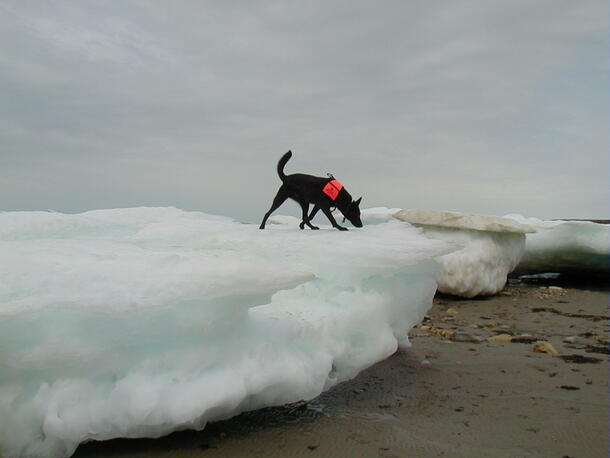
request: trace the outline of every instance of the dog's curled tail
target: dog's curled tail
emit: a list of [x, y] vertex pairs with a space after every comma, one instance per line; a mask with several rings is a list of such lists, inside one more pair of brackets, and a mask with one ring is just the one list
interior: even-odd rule
[[285, 166], [288, 161], [292, 156], [292, 153], [290, 149], [289, 151], [284, 154], [280, 159], [278, 162], [277, 167], [277, 172], [281, 180], [284, 181], [286, 177], [283, 170]]

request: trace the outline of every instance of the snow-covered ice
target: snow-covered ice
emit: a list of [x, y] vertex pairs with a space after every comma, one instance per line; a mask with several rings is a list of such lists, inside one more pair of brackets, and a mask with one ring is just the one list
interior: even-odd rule
[[505, 217], [536, 228], [536, 233], [527, 235], [525, 253], [517, 269], [523, 273], [540, 273], [549, 272], [584, 275], [608, 276], [610, 272], [610, 225], [584, 221], [563, 221], [559, 220], [545, 221], [535, 218], [528, 218], [514, 213]]
[[226, 418], [246, 410], [311, 398], [393, 353], [399, 345], [408, 345], [407, 331], [422, 319], [434, 296], [438, 264], [433, 259], [453, 249], [445, 242], [422, 237], [421, 230], [394, 219], [342, 233], [324, 225], [320, 231], [299, 231], [298, 220], [288, 217], [273, 217], [265, 231], [227, 218], [169, 208], [137, 208], [93, 211], [75, 215], [45, 212], [0, 212], [0, 456], [7, 456], [68, 457], [82, 440], [121, 437], [155, 437], [180, 429], [201, 429], [207, 421]]
[[524, 251], [526, 233], [535, 231], [534, 227], [509, 219], [495, 216], [423, 209], [404, 210], [394, 213], [394, 217], [422, 228], [425, 236], [450, 242], [461, 248], [438, 259], [441, 265], [438, 280], [438, 290], [444, 293], [470, 298], [475, 296], [495, 294], [504, 288], [508, 275], [518, 264]]

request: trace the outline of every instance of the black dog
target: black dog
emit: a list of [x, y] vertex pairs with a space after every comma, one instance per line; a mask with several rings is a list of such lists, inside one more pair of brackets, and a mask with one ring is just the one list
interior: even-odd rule
[[[268, 217], [289, 198], [299, 203], [302, 209], [302, 221], [299, 226], [303, 230], [305, 225], [314, 230], [320, 229], [310, 223], [320, 208], [335, 228], [343, 231], [348, 229], [338, 224], [332, 214], [331, 207], [335, 207], [340, 210], [343, 215], [356, 227], [362, 227], [359, 205], [362, 198], [354, 201], [343, 185], [332, 177], [326, 178], [302, 174], [285, 175], [283, 169], [293, 154], [290, 150], [282, 156], [277, 165], [277, 172], [283, 183], [279, 189], [268, 212], [264, 217], [259, 229], [264, 229]], [[314, 204], [311, 214], [308, 215], [309, 204]]]

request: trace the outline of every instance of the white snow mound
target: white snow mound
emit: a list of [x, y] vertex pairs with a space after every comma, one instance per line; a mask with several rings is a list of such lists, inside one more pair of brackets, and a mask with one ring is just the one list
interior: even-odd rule
[[408, 346], [407, 331], [421, 320], [433, 301], [438, 265], [433, 259], [452, 250], [447, 243], [422, 237], [421, 231], [395, 219], [344, 233], [325, 226], [318, 231], [298, 230], [298, 221], [278, 217], [264, 230], [226, 218], [168, 208], [136, 208], [93, 211], [75, 215], [43, 212], [0, 212], [0, 455], [6, 457], [58, 457], [71, 455], [82, 440], [121, 437], [157, 437], [178, 429], [201, 429], [210, 420], [226, 418], [247, 410], [311, 398], [393, 353], [399, 345]]
[[422, 228], [425, 235], [433, 239], [443, 240], [457, 245], [460, 249], [439, 257], [441, 267], [438, 278], [438, 290], [444, 293], [470, 298], [480, 295], [492, 295], [502, 290], [506, 283], [508, 274], [516, 267], [524, 251], [525, 243], [525, 233], [534, 232], [536, 228], [509, 219], [495, 216], [423, 209], [403, 210], [393, 213], [395, 218]]

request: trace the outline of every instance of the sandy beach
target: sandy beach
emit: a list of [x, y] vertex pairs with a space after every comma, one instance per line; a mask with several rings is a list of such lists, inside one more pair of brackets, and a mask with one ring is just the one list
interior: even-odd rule
[[371, 367], [352, 380], [339, 385], [311, 401], [246, 413], [228, 420], [209, 424], [202, 432], [183, 431], [158, 439], [115, 440], [82, 444], [74, 457], [407, 457], [608, 457], [608, 289], [596, 287], [553, 287], [512, 283], [499, 296], [470, 300], [438, 296], [425, 321], [410, 333], [413, 346]]

